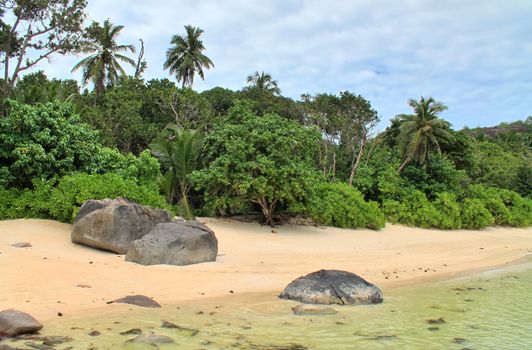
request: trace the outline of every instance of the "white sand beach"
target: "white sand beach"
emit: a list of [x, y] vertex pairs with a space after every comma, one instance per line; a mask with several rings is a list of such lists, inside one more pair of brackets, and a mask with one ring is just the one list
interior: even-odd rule
[[[210, 298], [232, 298], [252, 293], [278, 294], [293, 279], [319, 269], [341, 269], [356, 273], [376, 285], [388, 287], [450, 277], [458, 274], [503, 266], [532, 253], [532, 229], [490, 228], [479, 231], [452, 231], [430, 230], [391, 225], [380, 231], [339, 229], [289, 225], [276, 228], [274, 233], [270, 227], [224, 219], [202, 218], [204, 222], [216, 233], [219, 243], [219, 255], [216, 262], [184, 266], [144, 266], [124, 261], [124, 256], [101, 251], [71, 243], [70, 238], [71, 225], [45, 220], [12, 220], [0, 222], [0, 309], [13, 308], [30, 313], [41, 321], [56, 317], [58, 312], [68, 315], [90, 312], [112, 307], [105, 302], [130, 294], [142, 294], [153, 298], [163, 305], [173, 304]], [[32, 243], [32, 248], [15, 248], [10, 244], [26, 241]]]

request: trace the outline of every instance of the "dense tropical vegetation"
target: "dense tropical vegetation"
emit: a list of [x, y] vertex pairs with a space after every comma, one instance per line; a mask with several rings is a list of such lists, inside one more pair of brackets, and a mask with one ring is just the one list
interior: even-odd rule
[[[277, 83], [269, 74], [257, 72], [246, 79], [250, 85], [236, 91], [219, 87], [200, 92], [191, 89], [196, 74], [204, 79], [204, 70], [213, 67], [200, 38], [203, 32], [199, 27], [185, 26], [186, 34], [173, 36], [165, 65], [181, 86], [167, 79], [144, 80], [141, 75], [146, 65], [142, 48], [137, 62], [122, 53], [135, 50], [131, 44], [117, 44], [117, 36], [124, 28], [107, 21], [81, 28], [85, 5], [81, 0], [39, 2], [35, 8], [24, 4], [33, 2], [5, 1], [0, 14], [3, 43], [0, 59], [6, 72], [2, 81], [2, 116], [0, 120], [0, 218], [35, 217], [71, 221], [83, 201], [90, 198], [125, 197], [143, 204], [166, 208], [186, 218], [196, 215], [232, 216], [261, 213], [264, 223], [273, 225], [293, 216], [305, 217], [318, 224], [346, 227], [382, 228], [386, 222], [439, 229], [480, 228], [491, 225], [532, 226], [532, 118], [489, 128], [455, 130], [439, 116], [446, 106], [430, 97], [409, 101], [413, 114], [397, 116], [383, 132], [376, 129], [381, 116], [364, 97], [349, 91], [333, 94], [302, 95], [300, 101], [282, 96]], [[25, 62], [26, 44], [34, 39], [16, 29], [20, 21], [32, 22], [63, 34], [68, 40], [36, 44], [31, 48], [45, 56], [78, 52], [91, 53], [74, 67], [83, 70], [83, 82], [93, 89], [81, 89], [75, 80], [49, 79], [43, 71], [23, 75], [9, 68], [11, 60]], [[48, 20], [48, 15], [65, 16], [61, 4], [69, 6], [75, 15], [65, 26]], [[118, 61], [129, 63], [136, 72], [129, 76]], [[15, 8], [17, 16], [3, 16]]]

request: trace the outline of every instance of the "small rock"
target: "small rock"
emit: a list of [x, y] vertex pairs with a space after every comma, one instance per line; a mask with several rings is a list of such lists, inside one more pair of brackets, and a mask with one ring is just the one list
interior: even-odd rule
[[77, 285], [76, 286], [76, 287], [81, 288], [93, 288], [89, 285], [83, 284], [79, 284]]
[[142, 330], [138, 328], [134, 328], [120, 333], [122, 335], [137, 335], [142, 333]]
[[128, 343], [137, 343], [156, 344], [164, 344], [175, 343], [175, 341], [171, 338], [167, 336], [154, 334], [150, 334], [148, 335], [139, 335], [136, 337], [126, 341]]
[[114, 300], [110, 302], [107, 302], [108, 304], [113, 303], [123, 303], [130, 304], [142, 307], [155, 308], [159, 308], [162, 306], [161, 305], [152, 299], [146, 296], [140, 295], [131, 295], [133, 296], [128, 296]]
[[180, 326], [168, 321], [164, 321], [163, 319], [161, 326], [161, 328], [164, 328], [175, 329], [181, 332], [184, 332], [189, 333], [190, 336], [194, 336], [199, 333], [199, 330], [197, 329], [189, 328]]
[[459, 344], [465, 343], [467, 340], [463, 338], [462, 338], [457, 337], [453, 339], [453, 342]]
[[30, 315], [26, 313], [12, 309], [0, 311], [0, 336], [5, 336], [12, 337], [23, 334], [30, 334], [35, 333], [41, 329], [42, 329], [43, 325]]
[[292, 310], [295, 315], [329, 315], [336, 314], [338, 311], [330, 307], [319, 306], [311, 305], [298, 305], [294, 307], [293, 306]]
[[11, 245], [12, 247], [23, 248], [32, 247], [31, 243], [27, 242], [17, 242], [19, 243], [15, 243]]
[[90, 336], [94, 336], [92, 337], [96, 336], [99, 336], [101, 333], [99, 331], [95, 330], [93, 331], [92, 331], [89, 333], [87, 334]]
[[429, 324], [442, 324], [447, 322], [442, 318], [441, 317], [437, 319], [432, 319], [426, 320], [426, 323]]

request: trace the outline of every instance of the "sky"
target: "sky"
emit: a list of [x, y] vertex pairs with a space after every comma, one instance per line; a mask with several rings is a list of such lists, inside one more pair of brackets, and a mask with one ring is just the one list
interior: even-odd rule
[[[114, 23], [126, 26], [119, 38], [120, 43], [138, 45], [140, 37], [144, 40], [148, 67], [144, 78], [173, 78], [162, 68], [172, 35], [184, 33], [184, 25], [188, 24], [202, 28], [205, 53], [214, 62], [215, 68], [205, 72], [205, 82], [197, 76], [193, 88], [200, 91], [217, 86], [239, 90], [246, 85], [246, 77], [256, 71], [268, 72], [277, 80], [283, 95], [297, 99], [304, 93], [338, 93], [347, 89], [369, 100], [382, 119], [379, 128], [383, 129], [396, 114], [409, 113], [408, 99], [431, 96], [447, 105], [449, 109], [440, 116], [452, 123], [455, 128], [485, 126], [526, 118], [532, 114], [532, 0], [401, 0], [191, 0], [88, 0], [89, 25], [91, 20], [103, 21], [108, 18]], [[52, 61], [38, 66], [50, 77], [79, 79], [80, 75], [69, 72], [81, 57], [71, 56], [67, 57], [55, 56]]]

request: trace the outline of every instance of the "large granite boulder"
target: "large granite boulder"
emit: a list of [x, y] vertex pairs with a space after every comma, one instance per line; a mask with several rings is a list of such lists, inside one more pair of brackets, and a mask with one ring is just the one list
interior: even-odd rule
[[35, 333], [42, 329], [43, 325], [30, 315], [26, 313], [13, 309], [8, 309], [0, 312], [0, 336], [14, 337], [19, 335]]
[[149, 208], [124, 199], [117, 199], [111, 200], [107, 199], [105, 200], [88, 200], [81, 207], [75, 220], [71, 236], [72, 242], [85, 245], [96, 248], [111, 251], [120, 254], [125, 254], [131, 242], [140, 238], [149, 233], [151, 229], [159, 223], [170, 221], [170, 216], [165, 210]]
[[163, 264], [178, 265], [186, 265], [204, 262], [215, 261], [218, 250], [218, 243], [215, 234], [205, 225], [201, 223], [193, 221], [185, 222], [173, 222], [161, 223], [156, 226], [145, 236], [133, 242], [130, 246], [125, 258], [128, 261], [134, 262], [145, 265]]
[[320, 270], [298, 278], [291, 282], [284, 290], [279, 297], [285, 299], [289, 299], [312, 304], [374, 304], [383, 302], [383, 295], [379, 288], [356, 275], [350, 272], [335, 270]]

